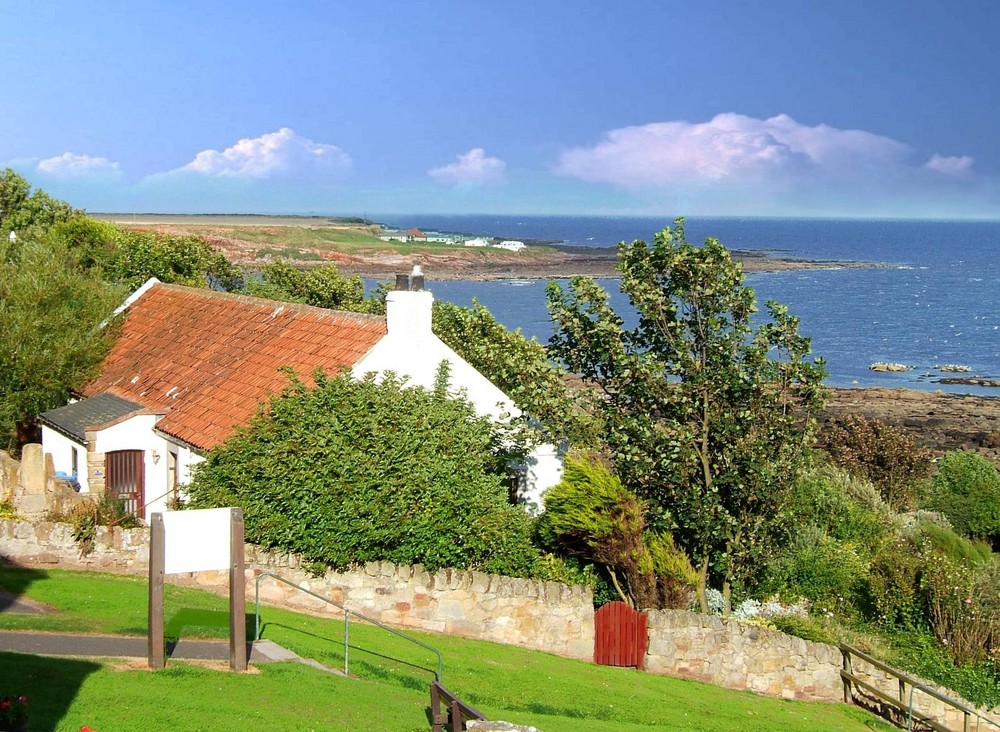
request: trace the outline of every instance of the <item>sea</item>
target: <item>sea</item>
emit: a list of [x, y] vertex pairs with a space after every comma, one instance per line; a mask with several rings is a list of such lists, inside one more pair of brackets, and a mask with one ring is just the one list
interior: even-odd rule
[[[1000, 396], [1000, 387], [943, 384], [939, 379], [959, 376], [1000, 380], [1000, 221], [939, 221], [692, 217], [684, 220], [688, 240], [696, 243], [713, 236], [732, 250], [754, 250], [772, 256], [802, 258], [830, 264], [818, 269], [749, 273], [746, 282], [755, 289], [759, 305], [770, 299], [784, 303], [801, 320], [800, 331], [811, 338], [813, 354], [826, 360], [827, 385], [839, 387], [905, 387], [925, 390]], [[670, 218], [574, 216], [405, 216], [385, 217], [386, 225], [526, 240], [546, 240], [578, 246], [606, 247], [637, 239], [651, 241], [654, 233], [673, 222]], [[475, 297], [503, 324], [547, 344], [553, 329], [545, 305], [545, 280], [515, 279], [492, 281], [433, 281], [433, 272], [426, 272], [434, 297], [468, 306]], [[635, 322], [634, 312], [614, 279], [600, 280], [626, 324]], [[877, 361], [907, 365], [905, 372], [883, 373], [868, 368]], [[944, 365], [968, 366], [969, 373], [942, 373]], [[843, 261], [871, 263], [869, 267], [843, 267]]]

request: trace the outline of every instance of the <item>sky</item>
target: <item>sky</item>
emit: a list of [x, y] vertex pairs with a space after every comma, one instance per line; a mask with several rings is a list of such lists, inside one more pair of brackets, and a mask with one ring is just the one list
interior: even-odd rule
[[57, 197], [94, 212], [378, 214], [444, 213], [941, 218], [1000, 219], [1000, 4], [994, 0], [685, 0], [470, 2], [466, 0], [227, 2], [0, 0], [0, 167], [10, 167]]

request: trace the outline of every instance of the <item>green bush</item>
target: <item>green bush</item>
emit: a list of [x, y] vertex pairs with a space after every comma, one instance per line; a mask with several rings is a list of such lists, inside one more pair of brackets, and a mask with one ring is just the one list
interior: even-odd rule
[[933, 477], [932, 491], [927, 506], [945, 514], [959, 532], [974, 536], [994, 538], [1000, 536], [1000, 474], [992, 463], [976, 453], [964, 451], [947, 453], [940, 459], [937, 473]]
[[919, 522], [917, 537], [927, 544], [935, 552], [959, 563], [964, 562], [980, 564], [994, 561], [994, 555], [990, 547], [981, 541], [971, 540], [958, 534], [953, 530], [941, 525], [926, 521]]
[[625, 487], [611, 471], [597, 460], [584, 456], [567, 459], [562, 482], [548, 490], [545, 499], [546, 510], [537, 523], [541, 543], [569, 556], [600, 565], [622, 600], [636, 607], [686, 607], [697, 576], [686, 555], [676, 547], [669, 533], [647, 530], [645, 522], [646, 504]]
[[346, 373], [332, 378], [317, 372], [313, 389], [296, 380], [247, 426], [211, 452], [190, 485], [191, 507], [238, 506], [243, 507], [248, 541], [301, 554], [308, 560], [340, 568], [377, 559], [403, 564], [422, 564], [432, 571], [447, 566], [520, 576], [533, 575], [540, 555], [531, 543], [532, 523], [526, 513], [508, 503], [507, 456], [501, 448], [506, 439], [487, 418], [477, 417], [468, 401], [448, 398], [444, 386], [431, 391], [408, 386], [390, 373], [377, 383], [373, 376], [357, 382]]
[[868, 480], [851, 474], [844, 469], [829, 463], [820, 463], [804, 473], [796, 483], [791, 508], [798, 526], [809, 525], [820, 528], [830, 537], [857, 545], [874, 552], [890, 540], [898, 522], [893, 512]]
[[873, 557], [865, 586], [867, 601], [864, 610], [868, 619], [886, 627], [910, 628], [919, 626], [923, 620], [924, 608], [920, 588], [920, 576], [923, 566], [924, 558], [911, 541], [900, 537], [886, 546]]
[[836, 645], [838, 641], [837, 637], [815, 617], [803, 617], [795, 615], [781, 615], [768, 618], [768, 623], [779, 631], [813, 642]]
[[943, 686], [979, 706], [994, 708], [1000, 704], [1000, 669], [994, 660], [958, 666], [954, 662], [948, 652], [948, 647], [941, 643], [929, 630], [911, 629], [888, 634], [891, 643], [890, 650], [884, 659], [891, 665], [920, 676]]
[[885, 501], [895, 510], [904, 510], [913, 507], [915, 489], [918, 482], [929, 475], [932, 465], [930, 451], [918, 446], [905, 430], [860, 415], [854, 414], [830, 426], [826, 433], [826, 447], [834, 461], [854, 474], [868, 479], [878, 488]]
[[931, 628], [938, 639], [945, 646], [957, 666], [975, 664], [995, 659], [995, 652], [1000, 644], [1000, 570], [995, 562], [977, 565], [966, 562], [958, 562], [939, 554], [934, 554], [932, 560], [927, 562], [921, 578], [921, 587], [925, 594]]

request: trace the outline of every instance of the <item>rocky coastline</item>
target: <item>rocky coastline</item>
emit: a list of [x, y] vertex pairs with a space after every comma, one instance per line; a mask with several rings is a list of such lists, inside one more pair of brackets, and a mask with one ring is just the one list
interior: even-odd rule
[[823, 425], [852, 413], [861, 414], [903, 428], [910, 433], [917, 442], [939, 455], [952, 450], [966, 450], [977, 452], [1000, 466], [1000, 399], [990, 396], [961, 395], [901, 388], [830, 388], [827, 405], [819, 419]]

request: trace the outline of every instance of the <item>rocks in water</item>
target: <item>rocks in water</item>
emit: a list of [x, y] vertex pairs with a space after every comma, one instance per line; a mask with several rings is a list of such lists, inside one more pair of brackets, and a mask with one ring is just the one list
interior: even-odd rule
[[947, 364], [936, 367], [938, 371], [946, 373], [968, 373], [972, 371], [971, 366], [956, 364]]
[[963, 385], [989, 387], [1000, 387], [1000, 379], [986, 378], [978, 377], [949, 377], [939, 379], [937, 383], [953, 385]]
[[904, 372], [910, 369], [906, 364], [887, 362], [876, 362], [869, 365], [869, 370], [877, 372]]

